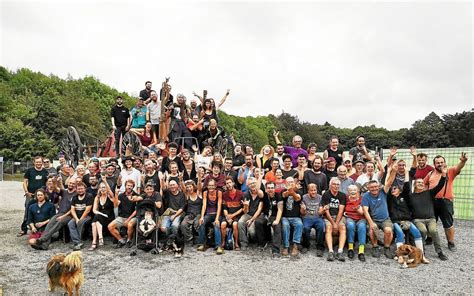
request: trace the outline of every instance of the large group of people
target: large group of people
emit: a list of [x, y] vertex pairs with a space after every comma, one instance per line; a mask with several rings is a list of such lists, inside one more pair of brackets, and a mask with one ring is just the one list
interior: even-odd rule
[[[119, 139], [123, 133], [132, 132], [139, 134], [142, 145], [139, 155], [121, 155], [120, 142], [116, 142], [117, 157], [80, 160], [78, 164], [71, 164], [63, 155], [59, 156], [59, 166], [54, 168], [50, 159], [39, 156], [34, 158], [34, 166], [25, 172], [23, 187], [25, 194], [25, 216], [18, 236], [29, 234], [28, 245], [39, 250], [46, 250], [59, 232], [69, 232], [74, 251], [83, 248], [86, 229], [90, 229], [93, 236], [88, 250], [93, 251], [104, 245], [104, 235], [109, 234], [114, 238], [116, 248], [133, 247], [137, 221], [137, 204], [145, 200], [152, 200], [158, 213], [157, 226], [160, 237], [175, 235], [182, 236], [188, 246], [195, 246], [201, 252], [212, 246], [217, 254], [223, 254], [225, 250], [245, 251], [252, 244], [262, 251], [268, 249], [272, 256], [296, 256], [314, 246], [317, 257], [323, 257], [327, 250], [327, 261], [354, 259], [365, 261], [365, 245], [369, 239], [371, 246], [371, 256], [379, 258], [382, 254], [391, 260], [394, 256], [392, 245], [399, 246], [408, 242], [423, 250], [432, 243], [440, 260], [446, 260], [436, 222], [441, 219], [449, 251], [456, 251], [453, 217], [454, 182], [469, 158], [462, 152], [458, 165], [448, 168], [442, 155], [434, 155], [433, 166], [428, 164], [428, 156], [411, 148], [411, 168], [407, 168], [407, 161], [397, 158], [397, 148], [392, 148], [384, 165], [379, 155], [367, 149], [363, 134], [355, 139], [355, 146], [345, 153], [341, 150], [337, 136], [330, 137], [327, 148], [320, 152], [314, 142], [304, 146], [301, 136], [294, 136], [290, 145], [281, 144], [279, 131], [274, 132], [276, 147], [267, 144], [256, 154], [252, 146], [234, 142], [234, 138], [221, 138], [233, 147], [233, 155], [221, 155], [214, 137], [223, 129], [218, 124], [217, 109], [226, 101], [229, 91], [217, 105], [211, 100], [200, 96], [187, 105], [185, 95], [177, 94], [175, 103], [172, 98], [166, 108], [173, 111], [169, 138], [164, 142], [158, 141], [161, 109], [157, 92], [153, 90], [149, 80], [131, 111], [124, 107], [122, 98], [118, 97], [111, 111], [112, 125]], [[197, 145], [174, 140], [182, 137], [196, 139]]]

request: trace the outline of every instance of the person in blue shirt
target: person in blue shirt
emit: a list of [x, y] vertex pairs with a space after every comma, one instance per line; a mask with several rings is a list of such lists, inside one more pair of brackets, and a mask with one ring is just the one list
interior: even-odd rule
[[139, 98], [136, 106], [135, 106], [131, 109], [130, 114], [132, 119], [131, 126], [132, 129], [140, 129], [140, 131], [145, 127], [146, 121], [147, 107], [144, 103], [144, 102], [143, 98]]
[[[391, 259], [395, 258], [390, 249], [390, 247], [393, 237], [393, 225], [389, 215], [387, 200], [387, 193], [390, 188], [390, 184], [385, 184], [384, 188], [380, 188], [379, 182], [376, 180], [372, 180], [368, 182], [368, 192], [364, 193], [361, 204], [363, 208], [364, 215], [370, 227], [369, 234], [372, 245], [372, 256], [376, 258], [380, 258], [381, 251], [377, 244], [377, 232], [379, 229], [383, 230], [384, 236], [384, 253], [387, 258]], [[390, 173], [397, 173], [395, 171]]]
[[30, 205], [28, 209], [28, 213], [27, 224], [31, 231], [28, 242], [30, 246], [36, 243], [36, 239], [40, 238], [42, 233], [46, 227], [50, 220], [55, 214], [55, 208], [53, 204], [46, 199], [46, 194], [44, 189], [38, 189], [35, 194], [37, 202]]

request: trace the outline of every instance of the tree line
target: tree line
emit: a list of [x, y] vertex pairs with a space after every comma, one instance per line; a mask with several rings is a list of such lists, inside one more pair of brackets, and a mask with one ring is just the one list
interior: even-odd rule
[[[65, 137], [67, 126], [75, 126], [84, 143], [95, 144], [97, 140], [104, 141], [111, 132], [109, 113], [117, 95], [122, 95], [127, 107], [133, 107], [135, 99], [104, 84], [92, 76], [76, 79], [70, 77], [62, 79], [54, 75], [47, 75], [24, 68], [13, 72], [0, 65], [0, 156], [13, 160], [30, 160], [34, 155], [57, 156], [61, 140]], [[410, 129], [388, 130], [374, 125], [349, 128], [338, 128], [327, 122], [321, 125], [302, 121], [297, 116], [284, 112], [278, 115], [240, 117], [219, 111], [219, 124], [224, 127], [227, 133], [232, 133], [237, 142], [252, 145], [257, 152], [266, 143], [274, 144], [273, 131], [278, 130], [285, 141], [289, 143], [294, 135], [299, 134], [305, 139], [305, 143], [315, 142], [322, 151], [327, 145], [328, 139], [333, 135], [338, 135], [343, 150], [353, 146], [355, 137], [363, 134], [370, 148], [374, 149], [376, 144], [380, 147], [387, 148], [392, 146], [405, 147], [413, 145], [424, 148], [435, 147], [457, 147], [474, 146], [474, 116], [472, 111], [465, 111], [460, 113], [439, 115], [432, 112], [423, 119], [414, 122]]]

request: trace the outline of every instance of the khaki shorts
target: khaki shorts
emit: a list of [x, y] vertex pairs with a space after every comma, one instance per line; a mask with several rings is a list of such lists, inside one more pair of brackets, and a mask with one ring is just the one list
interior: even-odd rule
[[380, 222], [374, 221], [374, 222], [380, 230], [382, 230], [386, 228], [388, 228], [393, 229], [393, 225], [391, 220], [389, 219], [384, 220], [386, 221]]
[[[343, 216], [340, 221], [339, 224], [340, 225], [345, 225], [346, 223], [346, 218]], [[326, 226], [331, 224], [329, 220], [325, 218], [325, 220], [324, 218], [325, 224]], [[336, 216], [332, 217], [335, 223], [336, 220], [336, 217], [334, 217]]]
[[[127, 218], [122, 217], [119, 217], [115, 218], [112, 222], [113, 224], [114, 222], [116, 226], [119, 230], [123, 225], [124, 227], [124, 224], [127, 219]], [[131, 219], [130, 219], [129, 223], [132, 222], [132, 223], [136, 223], [136, 221], [137, 221], [135, 217]]]

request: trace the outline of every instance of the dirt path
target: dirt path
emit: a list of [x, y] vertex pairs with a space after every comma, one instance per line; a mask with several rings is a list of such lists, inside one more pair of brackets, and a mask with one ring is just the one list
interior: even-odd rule
[[[191, 248], [185, 249], [185, 256], [180, 259], [174, 259], [171, 254], [152, 255], [140, 253], [135, 257], [129, 257], [129, 249], [113, 249], [110, 241], [106, 241], [106, 246], [93, 253], [84, 250], [85, 272], [86, 281], [82, 289], [83, 295], [142, 294], [206, 294], [229, 293], [241, 295], [274, 294], [340, 294], [344, 293], [355, 294], [461, 294], [468, 295], [474, 294], [472, 276], [474, 272], [473, 230], [474, 222], [460, 221], [456, 222], [458, 242], [458, 252], [454, 253], [446, 250], [449, 260], [444, 262], [436, 258], [433, 246], [428, 246], [427, 254], [432, 263], [413, 269], [401, 269], [394, 261], [383, 258], [377, 259], [368, 256], [365, 264], [358, 261], [328, 262], [324, 259], [316, 257], [313, 250], [297, 259], [271, 259], [269, 253], [261, 253], [255, 250], [244, 252], [229, 251], [220, 257], [209, 251], [200, 254]], [[48, 295], [45, 268], [47, 262], [52, 254], [71, 251], [68, 246], [58, 242], [53, 243], [49, 251], [36, 251], [26, 246], [26, 237], [20, 238], [15, 237], [21, 222], [23, 212], [21, 182], [0, 182], [0, 284], [5, 295]], [[441, 238], [445, 246], [444, 233]], [[52, 294], [61, 295], [60, 291]]]

